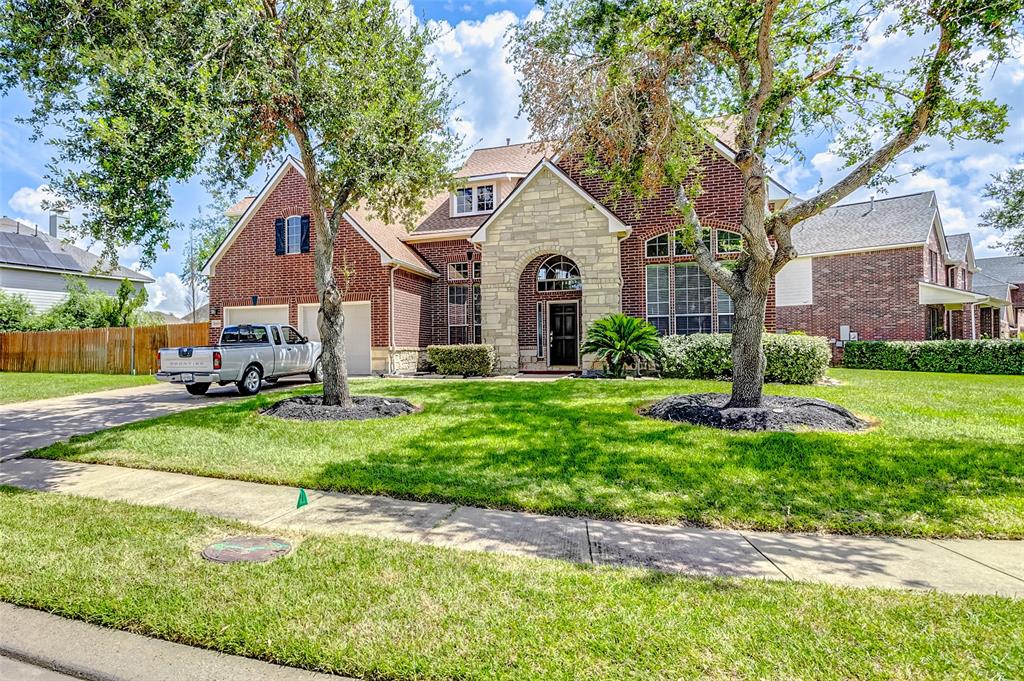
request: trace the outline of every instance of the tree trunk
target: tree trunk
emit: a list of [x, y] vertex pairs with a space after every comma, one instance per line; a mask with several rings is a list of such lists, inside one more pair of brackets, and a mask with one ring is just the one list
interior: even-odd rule
[[761, 403], [766, 359], [762, 347], [762, 335], [764, 327], [767, 292], [745, 291], [734, 297], [734, 319], [731, 340], [731, 351], [733, 362], [733, 381], [731, 398], [727, 406], [731, 408], [745, 408], [758, 407]]
[[320, 293], [320, 306], [318, 314], [318, 326], [320, 333], [322, 346], [323, 400], [324, 405], [339, 406], [348, 408], [353, 405], [348, 381], [347, 364], [344, 341], [344, 329], [345, 321], [343, 309], [343, 297], [335, 282], [331, 273], [331, 286]]

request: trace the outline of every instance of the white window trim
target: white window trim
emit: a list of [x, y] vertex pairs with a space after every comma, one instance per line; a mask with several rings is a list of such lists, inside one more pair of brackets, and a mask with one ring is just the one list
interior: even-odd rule
[[[460, 187], [450, 195], [450, 217], [461, 217], [477, 215], [485, 215], [493, 213], [498, 203], [498, 197], [497, 184], [493, 182], [482, 183]], [[492, 188], [492, 208], [487, 210], [477, 210], [477, 204], [478, 198], [477, 189], [488, 186]], [[463, 189], [467, 189], [471, 190], [473, 210], [462, 212], [458, 211], [458, 202], [457, 191]]]
[[[670, 233], [665, 233], [653, 236], [644, 242], [644, 259], [654, 259], [671, 257], [673, 252], [673, 240]], [[648, 250], [650, 243], [664, 237], [666, 241], [666, 255], [649, 255]]]
[[[471, 279], [471, 267], [469, 263], [465, 261], [459, 262], [451, 262], [447, 264], [446, 271], [446, 275], [447, 281], [452, 281], [463, 282]], [[453, 266], [457, 265], [466, 265], [467, 272], [465, 276], [454, 277], [450, 276], [453, 272]]]
[[[713, 241], [714, 253], [717, 255], [738, 255], [743, 252], [743, 246], [742, 235], [737, 232], [717, 228], [714, 230]], [[740, 239], [740, 249], [734, 251], [728, 250], [724, 251], [719, 249], [719, 233], [734, 235]]]
[[[673, 272], [670, 263], [653, 263], [644, 266], [644, 288], [645, 294], [644, 303], [645, 307], [644, 312], [645, 314], [644, 319], [649, 322], [653, 318], [663, 318], [668, 321], [667, 328], [667, 335], [672, 335], [673, 330], [672, 299], [672, 276]], [[666, 315], [649, 315], [649, 308], [650, 302], [648, 298], [649, 267], [664, 267], [669, 268], [668, 286], [666, 290], [668, 294], [667, 311]]]
[[[473, 311], [470, 304], [471, 288], [471, 284], [467, 283], [452, 283], [447, 285], [445, 299], [446, 303], [445, 310], [448, 345], [452, 345], [452, 336], [451, 332], [453, 328], [466, 328], [467, 338], [470, 343], [474, 332], [474, 324]], [[451, 324], [450, 310], [453, 303], [450, 302], [451, 293], [450, 289], [454, 287], [458, 287], [466, 289], [465, 294], [466, 301], [462, 304], [465, 309], [466, 320], [466, 324]]]
[[[292, 215], [285, 218], [285, 255], [300, 254], [302, 246], [302, 238], [301, 225], [302, 215]], [[289, 225], [292, 219], [297, 219], [299, 227], [298, 230], [298, 242], [296, 251], [290, 250], [289, 229]]]

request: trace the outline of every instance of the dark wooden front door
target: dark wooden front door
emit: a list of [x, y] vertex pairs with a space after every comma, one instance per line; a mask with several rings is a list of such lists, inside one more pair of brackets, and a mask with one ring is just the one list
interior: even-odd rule
[[550, 366], [576, 366], [578, 362], [578, 352], [579, 342], [577, 316], [577, 305], [573, 303], [549, 303], [550, 355]]

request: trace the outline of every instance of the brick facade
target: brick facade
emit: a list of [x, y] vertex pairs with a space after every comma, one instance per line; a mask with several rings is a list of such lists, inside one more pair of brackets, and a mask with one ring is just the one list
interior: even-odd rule
[[[268, 195], [215, 266], [209, 288], [211, 331], [211, 342], [217, 342], [223, 320], [223, 307], [250, 306], [255, 295], [257, 305], [289, 305], [289, 324], [298, 326], [298, 305], [318, 302], [314, 279], [313, 252], [275, 255], [275, 219], [309, 214], [308, 191], [303, 177], [290, 167], [273, 191]], [[390, 270], [381, 264], [380, 254], [349, 224], [343, 220], [335, 250], [335, 274], [347, 284], [346, 301], [371, 301], [371, 344], [375, 347], [388, 347]], [[315, 227], [310, 225], [310, 242], [315, 242]]]
[[919, 282], [925, 274], [927, 248], [919, 247], [814, 257], [812, 267], [813, 304], [777, 307], [776, 312], [779, 331], [801, 330], [809, 334], [838, 339], [841, 325], [847, 325], [862, 340], [925, 340], [927, 317], [926, 306], [919, 304]]
[[[370, 301], [373, 370], [409, 370], [422, 360], [422, 347], [449, 342], [449, 285], [467, 285], [482, 302], [483, 340], [498, 346], [503, 370], [540, 366], [536, 356], [536, 303], [541, 300], [580, 300], [580, 334], [596, 318], [618, 310], [644, 318], [646, 310], [646, 265], [651, 262], [687, 262], [691, 255], [649, 260], [645, 258], [645, 243], [650, 237], [673, 232], [680, 224], [669, 187], [646, 201], [623, 198], [612, 211], [633, 233], [612, 233], [609, 219], [555, 173], [543, 168], [533, 184], [518, 193], [519, 206], [510, 206], [490, 225], [487, 243], [473, 245], [468, 238], [439, 237], [437, 241], [418, 239], [408, 244], [439, 276], [432, 278], [381, 264], [381, 253], [350, 224], [343, 222], [335, 253], [337, 277], [348, 273], [346, 301]], [[299, 305], [316, 303], [313, 253], [275, 255], [275, 219], [309, 214], [308, 193], [303, 176], [293, 168], [286, 169], [275, 187], [257, 207], [214, 266], [210, 282], [211, 341], [216, 341], [225, 306], [267, 305], [287, 305], [289, 323], [299, 326]], [[698, 214], [709, 228], [738, 232], [741, 187], [739, 170], [710, 149], [704, 157], [703, 192], [696, 201]], [[536, 271], [544, 259], [556, 253], [571, 258], [582, 271], [583, 291], [537, 292]], [[568, 161], [563, 169], [589, 193], [607, 197], [607, 187]], [[468, 263], [468, 278], [457, 277], [448, 266], [453, 263]], [[768, 330], [775, 330], [774, 294], [766, 311]], [[468, 320], [472, 320], [472, 307], [467, 307]]]

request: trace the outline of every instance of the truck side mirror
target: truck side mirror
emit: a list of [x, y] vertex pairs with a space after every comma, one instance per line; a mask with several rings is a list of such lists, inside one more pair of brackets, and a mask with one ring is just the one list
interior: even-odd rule
[[301, 343], [303, 344], [307, 344], [310, 342], [309, 341], [308, 337], [302, 336], [301, 339]]

